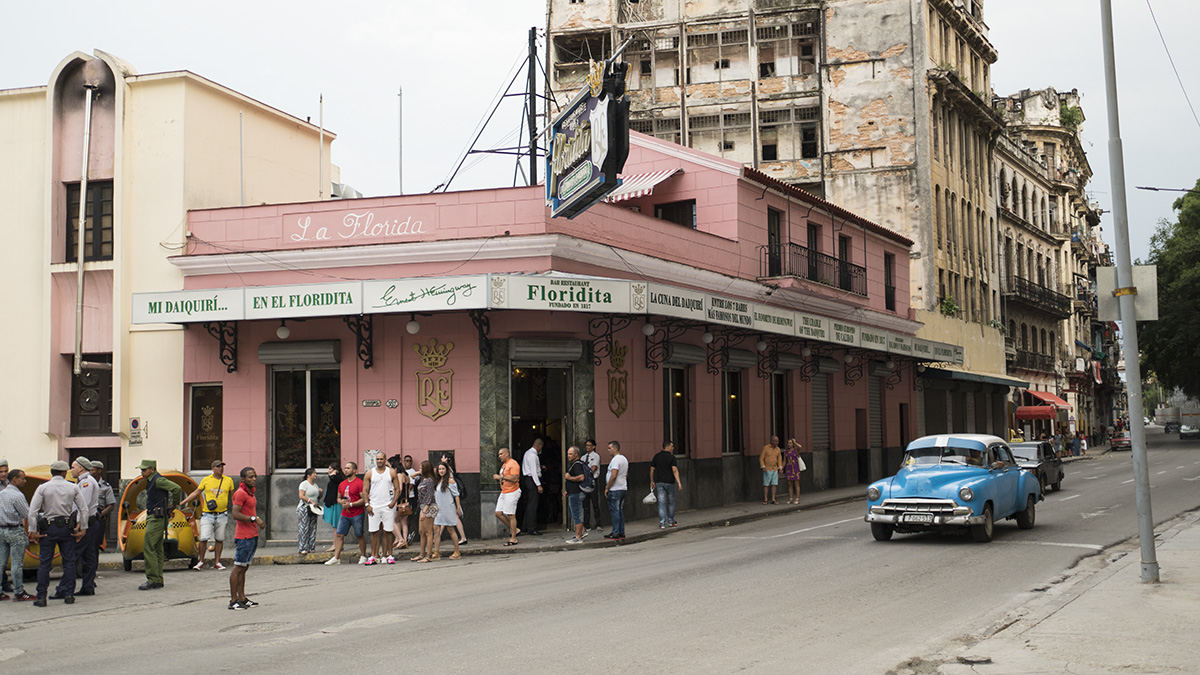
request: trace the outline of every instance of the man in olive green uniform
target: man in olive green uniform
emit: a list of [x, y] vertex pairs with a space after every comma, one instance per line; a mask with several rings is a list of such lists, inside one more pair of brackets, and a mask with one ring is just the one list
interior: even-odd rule
[[143, 552], [145, 567], [146, 582], [139, 586], [139, 590], [147, 590], [163, 588], [164, 540], [166, 528], [174, 509], [170, 504], [182, 502], [183, 492], [178, 485], [158, 474], [155, 460], [144, 460], [137, 466], [147, 483], [145, 490], [146, 496], [146, 526], [144, 531]]

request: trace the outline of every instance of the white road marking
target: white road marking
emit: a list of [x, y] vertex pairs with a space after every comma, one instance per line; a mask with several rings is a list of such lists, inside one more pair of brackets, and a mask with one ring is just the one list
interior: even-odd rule
[[1099, 478], [1103, 476], [1086, 476], [1082, 478], [1084, 479], [1082, 480], [1094, 480]]
[[1123, 481], [1122, 484], [1126, 484], [1134, 482], [1135, 479], [1128, 479], [1130, 480]]
[[1161, 475], [1167, 473], [1167, 471], [1163, 470], [1165, 471], [1160, 471], [1155, 474], [1157, 475]]
[[1057, 500], [1055, 501], [1061, 502], [1080, 497], [1082, 495], [1076, 494], [1074, 495], [1068, 496]]
[[766, 540], [784, 537], [792, 536], [819, 529], [852, 522], [859, 522], [863, 521], [863, 517], [857, 517], [838, 521], [821, 525], [814, 526], [782, 534], [767, 536], [722, 536], [717, 539], [757, 540]]
[[1186, 467], [1184, 466], [1179, 466], [1175, 468], [1178, 469], [1183, 469]]
[[1096, 511], [1088, 513], [1084, 513], [1080, 514], [1082, 518], [1087, 519], [1095, 517], [1104, 516], [1108, 515], [1108, 511], [1119, 507], [1121, 505], [1114, 505], [1110, 506], [1102, 507]]
[[1052, 546], [1061, 547], [1082, 548], [1090, 550], [1103, 550], [1104, 547], [1100, 545], [1076, 543], [1045, 542], [1031, 541], [1003, 541], [999, 543], [1009, 544], [1028, 545]]
[[1200, 476], [1196, 476], [1198, 477], [1189, 478], [1185, 478], [1182, 480], [1189, 481], [1195, 481], [1200, 480]]

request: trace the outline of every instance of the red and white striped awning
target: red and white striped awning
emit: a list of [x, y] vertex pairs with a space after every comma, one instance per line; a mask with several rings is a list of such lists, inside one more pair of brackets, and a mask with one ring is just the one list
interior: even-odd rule
[[604, 198], [604, 202], [613, 203], [649, 195], [657, 185], [683, 170], [679, 168], [632, 175], [622, 177], [622, 183], [612, 192]]

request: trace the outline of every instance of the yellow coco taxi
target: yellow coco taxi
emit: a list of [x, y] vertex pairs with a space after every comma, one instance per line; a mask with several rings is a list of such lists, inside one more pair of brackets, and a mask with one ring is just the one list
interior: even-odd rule
[[[36, 489], [51, 478], [50, 467], [46, 464], [23, 469], [27, 477], [26, 483], [22, 491], [25, 496], [27, 503], [31, 500]], [[26, 549], [23, 563], [26, 570], [35, 569], [39, 566], [40, 546], [37, 542], [30, 541]], [[56, 551], [52, 561], [52, 565], [61, 565], [61, 555]], [[64, 478], [73, 483], [77, 480], [69, 471]], [[105, 550], [107, 546], [106, 542], [101, 541], [101, 551]]]
[[[118, 504], [118, 539], [122, 554], [124, 571], [131, 571], [133, 560], [143, 559], [143, 548], [146, 523], [145, 496], [146, 480], [140, 477], [127, 485]], [[193, 517], [178, 509], [173, 509], [165, 533], [164, 551], [166, 559], [189, 559], [189, 565], [194, 565], [199, 561], [198, 538], [198, 523]], [[161, 471], [161, 475], [181, 487], [185, 496], [197, 489], [197, 482], [187, 475], [176, 471]]]

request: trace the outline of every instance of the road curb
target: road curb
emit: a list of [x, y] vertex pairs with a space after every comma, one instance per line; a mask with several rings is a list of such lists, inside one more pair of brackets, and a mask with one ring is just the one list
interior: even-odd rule
[[[614, 541], [601, 538], [596, 541], [586, 541], [581, 545], [567, 544], [565, 540], [557, 544], [534, 543], [525, 546], [505, 547], [501, 545], [488, 545], [481, 548], [460, 548], [462, 558], [491, 555], [523, 554], [572, 550], [616, 547], [641, 543], [665, 537], [674, 532], [701, 529], [711, 529], [733, 526], [807, 510], [856, 501], [864, 497], [856, 493], [852, 496], [830, 497], [804, 504], [709, 519], [662, 530], [654, 530], [628, 536], [623, 541]], [[313, 565], [324, 564], [330, 557], [320, 554], [299, 555], [294, 553], [256, 555], [252, 565]], [[108, 571], [123, 570], [123, 562], [100, 562], [99, 569]], [[165, 569], [187, 569], [187, 559], [168, 560]], [[354, 565], [357, 561], [358, 552], [342, 552], [342, 564]], [[413, 550], [411, 546], [407, 549], [401, 549], [406, 553]], [[446, 560], [447, 553], [443, 551], [442, 560]], [[528, 542], [531, 538], [525, 537], [521, 542]], [[563, 532], [564, 537], [569, 533]]]

